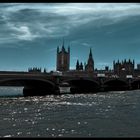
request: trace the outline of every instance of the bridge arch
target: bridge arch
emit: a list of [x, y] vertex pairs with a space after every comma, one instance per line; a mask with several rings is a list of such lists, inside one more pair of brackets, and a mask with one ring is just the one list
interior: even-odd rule
[[71, 92], [74, 93], [84, 93], [95, 92], [99, 91], [100, 85], [97, 81], [88, 79], [80, 78], [76, 78], [74, 79], [70, 79], [62, 81], [65, 82], [69, 83], [69, 84], [71, 88]]
[[52, 81], [41, 79], [34, 78], [30, 79], [26, 78], [8, 78], [10, 79], [1, 80], [0, 82], [0, 86], [17, 86], [24, 87], [23, 90], [23, 95], [26, 96], [33, 96], [42, 95], [53, 94], [57, 92], [59, 93], [59, 89]]
[[116, 91], [127, 90], [129, 86], [129, 84], [125, 81], [121, 79], [113, 79], [105, 81], [104, 82], [102, 86], [104, 89], [104, 91]]
[[131, 89], [135, 90], [136, 89], [140, 89], [140, 79], [136, 80], [135, 80], [131, 82]]

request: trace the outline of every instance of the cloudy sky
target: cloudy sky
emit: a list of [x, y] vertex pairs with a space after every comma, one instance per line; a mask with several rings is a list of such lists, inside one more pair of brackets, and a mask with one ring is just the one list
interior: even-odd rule
[[87, 62], [88, 57], [90, 48], [92, 48], [93, 55], [95, 64], [95, 68], [102, 69], [107, 65], [112, 68], [113, 60], [134, 59], [136, 63], [140, 63], [140, 4], [134, 3], [0, 3], [0, 70], [19, 70], [27, 71], [28, 67], [37, 67], [46, 68], [48, 71], [56, 69], [56, 50], [57, 46], [62, 46], [63, 37], [65, 41], [65, 49], [70, 45], [71, 52], [70, 59], [71, 57], [70, 64], [71, 69], [75, 68], [75, 65], [78, 58], [80, 62]]

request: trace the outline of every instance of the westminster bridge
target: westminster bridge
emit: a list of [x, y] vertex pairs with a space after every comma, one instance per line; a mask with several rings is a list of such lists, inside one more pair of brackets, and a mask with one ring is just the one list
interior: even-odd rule
[[91, 93], [98, 92], [108, 91], [125, 90], [131, 90], [140, 89], [140, 78], [136, 77], [134, 78], [123, 78], [103, 77], [97, 77], [85, 76], [87, 77], [76, 76], [70, 75], [72, 76], [55, 75], [44, 73], [38, 73], [20, 72], [0, 72], [0, 86], [14, 86], [19, 87], [17, 86], [23, 87], [23, 94], [26, 96], [44, 95], [51, 94], [61, 94], [59, 88], [60, 85], [62, 85], [62, 83], [68, 83], [71, 88], [71, 93], [86, 93], [93, 92]]

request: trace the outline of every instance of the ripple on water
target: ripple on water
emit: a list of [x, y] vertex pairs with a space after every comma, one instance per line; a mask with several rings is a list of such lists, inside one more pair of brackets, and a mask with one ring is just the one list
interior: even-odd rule
[[[50, 137], [81, 136], [105, 136], [103, 135], [110, 136], [114, 136], [121, 133], [121, 134], [138, 135], [140, 136], [140, 127], [138, 123], [139, 119], [140, 111], [139, 112], [140, 105], [139, 101], [140, 97], [140, 92], [134, 92], [136, 93], [130, 92], [112, 92], [108, 93], [86, 94], [81, 94], [69, 95], [71, 94], [56, 96], [53, 95], [51, 96], [48, 95], [43, 97], [24, 97], [0, 98], [0, 105], [1, 113], [0, 117], [1, 123], [5, 124], [0, 126], [0, 131], [1, 129], [0, 135], [4, 137], [23, 136], [23, 134], [33, 137], [38, 136]], [[7, 128], [12, 130], [13, 134], [12, 135], [5, 132]]]
[[6, 136], [2, 136], [5, 137], [12, 137], [12, 135], [4, 135]]

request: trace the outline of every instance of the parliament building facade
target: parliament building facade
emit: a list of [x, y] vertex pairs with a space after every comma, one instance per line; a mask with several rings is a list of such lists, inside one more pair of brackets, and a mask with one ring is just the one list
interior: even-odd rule
[[94, 61], [91, 48], [90, 48], [89, 52], [89, 56], [86, 64], [85, 62], [84, 64], [78, 60], [77, 61], [75, 67], [75, 69], [71, 70], [70, 69], [70, 49], [69, 45], [67, 50], [66, 51], [64, 44], [64, 40], [61, 48], [60, 46], [60, 49], [58, 45], [57, 50], [56, 70], [62, 72], [63, 72], [64, 76], [66, 73], [66, 75], [89, 76], [95, 76], [103, 74], [106, 76], [111, 77], [111, 76], [126, 77], [128, 75], [136, 76], [140, 75], [140, 68], [139, 64], [137, 69], [135, 69], [135, 63], [133, 59], [133, 61], [129, 60], [131, 59], [127, 60], [126, 59], [120, 62], [119, 59], [117, 62], [113, 61], [113, 70], [110, 70], [108, 66], [106, 66], [104, 70], [98, 70], [94, 68]]

